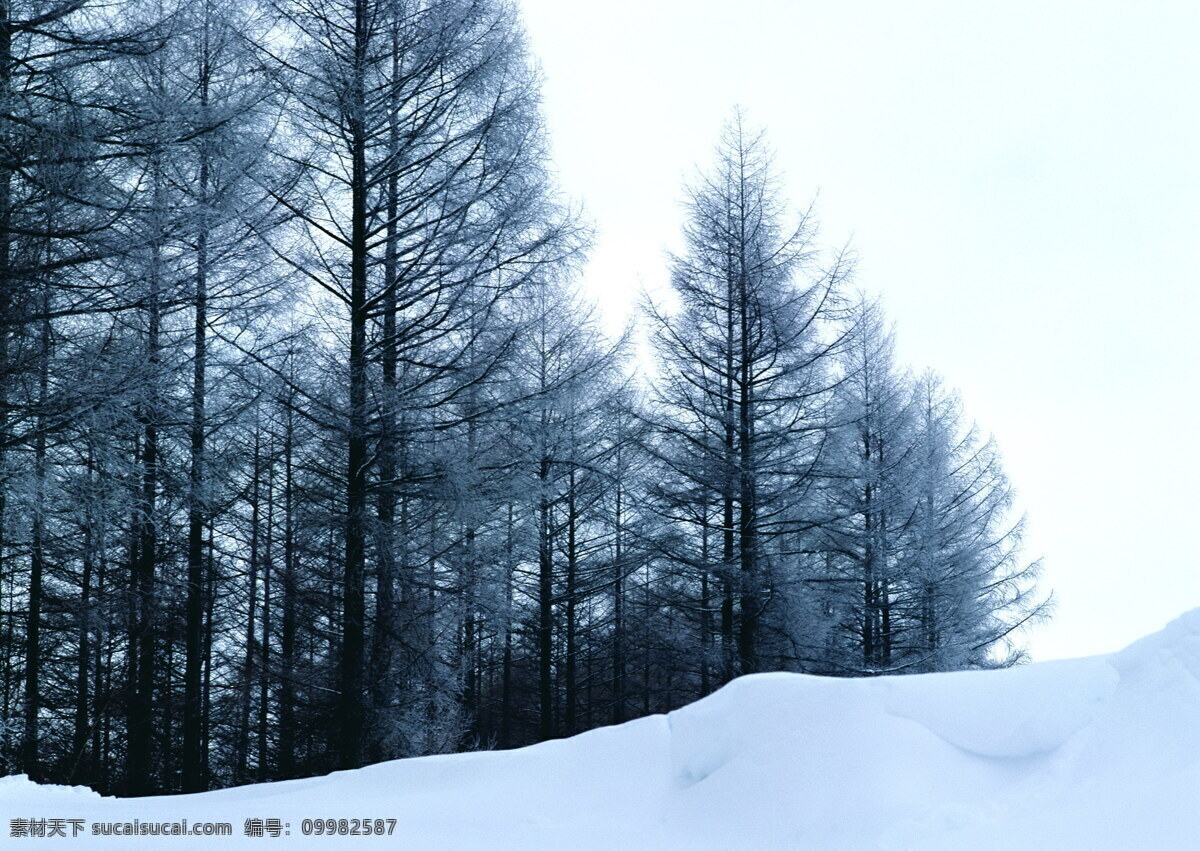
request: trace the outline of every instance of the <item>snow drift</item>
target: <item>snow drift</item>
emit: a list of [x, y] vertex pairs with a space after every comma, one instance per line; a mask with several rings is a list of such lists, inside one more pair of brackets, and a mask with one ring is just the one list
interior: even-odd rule
[[[0, 778], [0, 811], [6, 836], [11, 818], [80, 818], [95, 821], [156, 820], [223, 821], [233, 823], [234, 839], [171, 838], [171, 847], [260, 847], [271, 839], [242, 837], [246, 818], [280, 818], [291, 834], [279, 847], [341, 845], [336, 839], [299, 836], [303, 818], [396, 818], [395, 835], [346, 839], [351, 847], [426, 848], [1195, 848], [1200, 836], [1200, 609], [1117, 654], [996, 671], [847, 680], [784, 674], [748, 676], [681, 710], [519, 750], [401, 760], [325, 777], [171, 797], [113, 800], [81, 788], [38, 786], [21, 777]], [[71, 847], [150, 847], [155, 838], [89, 838]]]

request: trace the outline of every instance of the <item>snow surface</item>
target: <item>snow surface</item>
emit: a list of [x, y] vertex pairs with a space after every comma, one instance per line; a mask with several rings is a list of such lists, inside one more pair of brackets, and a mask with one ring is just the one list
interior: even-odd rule
[[[81, 818], [91, 821], [209, 820], [233, 823], [233, 838], [79, 837], [69, 847], [250, 847], [523, 848], [620, 849], [645, 848], [1046, 848], [1200, 848], [1200, 609], [1114, 655], [1036, 664], [1011, 670], [848, 680], [786, 674], [745, 676], [705, 699], [677, 711], [515, 751], [477, 753], [396, 761], [313, 779], [250, 786], [188, 796], [112, 800], [83, 788], [39, 786], [22, 777], [0, 778], [0, 829], [7, 838], [10, 818]], [[392, 837], [301, 837], [302, 818], [396, 818]], [[290, 825], [291, 836], [280, 840], [241, 836], [246, 818], [279, 818]]]

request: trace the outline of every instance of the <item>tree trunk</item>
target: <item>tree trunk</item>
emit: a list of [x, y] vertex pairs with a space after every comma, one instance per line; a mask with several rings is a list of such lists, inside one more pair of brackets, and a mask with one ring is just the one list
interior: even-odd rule
[[256, 776], [258, 783], [268, 780], [270, 764], [268, 743], [269, 723], [270, 653], [272, 640], [271, 635], [273, 554], [274, 534], [274, 457], [268, 459], [266, 472], [267, 508], [262, 576], [263, 591], [262, 596], [261, 637], [259, 648], [259, 697], [257, 730], [258, 738]]
[[235, 783], [243, 783], [249, 780], [248, 774], [252, 693], [256, 640], [255, 630], [260, 558], [260, 527], [261, 435], [257, 424], [255, 428], [253, 463], [253, 479], [251, 485], [251, 517], [247, 616], [244, 636], [243, 655], [238, 711], [239, 715], [234, 754], [235, 774]]
[[[613, 678], [612, 682], [613, 724], [625, 722], [626, 674], [625, 642], [624, 535], [624, 483], [619, 479], [615, 489], [614, 565], [612, 586], [613, 590], [613, 632], [612, 657]], [[619, 446], [616, 460], [618, 475], [622, 475], [623, 450]]]
[[[208, 239], [207, 226], [202, 224], [196, 252], [193, 339], [192, 414], [190, 434], [190, 469], [188, 511], [188, 530], [185, 625], [184, 717], [182, 751], [183, 755], [183, 792], [203, 791], [205, 753], [202, 748], [202, 671], [205, 663], [203, 651], [204, 590], [205, 586], [203, 541], [205, 492], [207, 325], [207, 289]], [[208, 176], [208, 158], [202, 154], [199, 176], [200, 203], [204, 205]], [[207, 106], [207, 74], [202, 71], [201, 106]]]
[[576, 676], [577, 654], [577, 574], [578, 568], [576, 471], [572, 469], [569, 474], [567, 508], [567, 563], [565, 597], [565, 645], [564, 696], [565, 700], [564, 729], [566, 736], [576, 732], [575, 726], [578, 712], [578, 700]]
[[341, 642], [339, 664], [338, 737], [338, 768], [351, 769], [361, 764], [363, 726], [365, 721], [364, 701], [365, 591], [364, 587], [368, 456], [367, 365], [367, 211], [369, 175], [367, 169], [365, 119], [366, 96], [364, 75], [367, 62], [369, 34], [367, 0], [355, 0], [354, 55], [347, 118], [351, 166], [351, 194], [349, 399], [345, 553], [342, 601]]
[[545, 741], [555, 736], [555, 726], [553, 714], [553, 580], [552, 522], [550, 503], [548, 494], [549, 462], [544, 460], [541, 466], [540, 477], [541, 492], [538, 508], [538, 530], [539, 552], [538, 597], [539, 615], [538, 628], [540, 738]]
[[[135, 643], [130, 648], [130, 654], [136, 657], [136, 681], [132, 684], [128, 717], [126, 775], [127, 787], [131, 795], [150, 794], [157, 789], [152, 769], [153, 701], [156, 667], [155, 629], [156, 625], [157, 496], [159, 469], [158, 395], [161, 309], [160, 300], [161, 234], [156, 232], [153, 236], [150, 261], [150, 291], [146, 308], [148, 325], [145, 346], [148, 379], [140, 417], [142, 428], [141, 470], [142, 478], [139, 509], [136, 523], [137, 556], [134, 568]], [[156, 162], [152, 165], [155, 188], [154, 210], [156, 215], [162, 210], [160, 165]]]
[[[50, 347], [50, 320], [43, 318], [40, 325], [38, 380], [38, 412], [35, 421], [35, 502], [33, 510], [26, 636], [24, 727], [22, 746], [22, 762], [26, 773], [34, 780], [42, 780], [40, 758], [41, 667], [41, 630], [45, 560], [45, 529], [47, 470], [47, 418]], [[49, 314], [49, 286], [43, 288], [42, 310], [45, 318]]]
[[503, 627], [504, 635], [501, 686], [501, 707], [500, 744], [502, 748], [512, 747], [513, 700], [512, 676], [513, 672], [513, 589], [514, 575], [516, 566], [514, 536], [515, 529], [514, 506], [511, 498], [507, 504], [506, 519], [505, 558], [504, 619]]
[[284, 523], [283, 584], [280, 662], [279, 735], [277, 765], [278, 779], [292, 779], [296, 774], [295, 667], [297, 622], [296, 605], [296, 581], [297, 575], [294, 506], [294, 413], [289, 401], [285, 411], [284, 458]]

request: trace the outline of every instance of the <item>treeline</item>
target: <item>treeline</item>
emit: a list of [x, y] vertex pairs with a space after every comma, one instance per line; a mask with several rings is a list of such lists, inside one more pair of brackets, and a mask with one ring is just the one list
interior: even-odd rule
[[742, 674], [773, 669], [856, 676], [1008, 665], [1022, 657], [1014, 630], [1043, 612], [997, 455], [933, 375], [914, 376], [894, 363], [890, 331], [876, 306], [850, 290], [850, 258], [819, 248], [812, 216], [790, 216], [763, 141], [737, 115], [687, 194], [684, 251], [672, 259], [669, 301], [644, 303], [639, 329], [612, 341], [574, 288], [589, 232], [558, 194], [549, 170], [535, 70], [513, 4], [504, 0], [61, 0], [0, 3], [0, 759], [3, 769], [123, 795], [183, 791], [302, 776], [396, 757], [525, 744], [680, 706]]

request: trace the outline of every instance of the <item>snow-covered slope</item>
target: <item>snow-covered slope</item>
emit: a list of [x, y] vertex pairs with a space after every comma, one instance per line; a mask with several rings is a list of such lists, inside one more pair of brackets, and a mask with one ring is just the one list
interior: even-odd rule
[[[1044, 663], [1007, 671], [843, 680], [781, 674], [744, 677], [704, 700], [675, 712], [520, 750], [404, 760], [314, 779], [239, 788], [191, 796], [120, 800], [99, 797], [86, 789], [35, 786], [22, 778], [0, 779], [0, 826], [7, 837], [10, 818], [80, 818], [92, 821], [208, 820], [233, 823], [234, 839], [78, 838], [70, 847], [149, 847], [157, 841], [176, 847], [247, 847], [528, 848], [1200, 848], [1200, 613], [1199, 609], [1113, 656]], [[397, 818], [392, 837], [300, 837], [303, 818]], [[241, 837], [246, 818], [278, 818], [291, 827], [288, 839]]]

